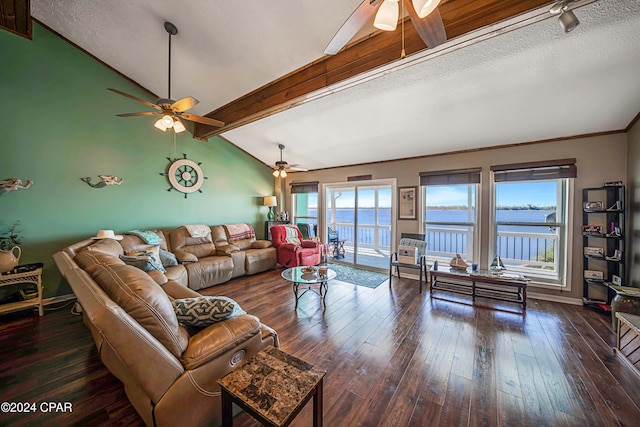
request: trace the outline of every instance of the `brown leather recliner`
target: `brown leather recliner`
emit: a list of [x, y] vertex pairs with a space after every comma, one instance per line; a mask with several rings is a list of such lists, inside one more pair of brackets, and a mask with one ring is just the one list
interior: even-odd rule
[[54, 255], [55, 262], [82, 305], [84, 322], [90, 330], [103, 363], [121, 381], [132, 404], [148, 426], [176, 425], [191, 426], [217, 425], [220, 421], [220, 390], [216, 381], [268, 345], [280, 346], [276, 332], [249, 314], [237, 316], [209, 326], [192, 335], [179, 325], [170, 299], [199, 296], [196, 292], [173, 280], [154, 280], [146, 273], [121, 261], [122, 247], [118, 242], [111, 240], [94, 241], [88, 240], [66, 248]]

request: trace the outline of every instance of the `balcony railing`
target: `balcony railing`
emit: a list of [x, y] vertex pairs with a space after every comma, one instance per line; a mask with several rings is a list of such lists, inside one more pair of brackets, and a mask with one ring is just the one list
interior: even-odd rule
[[[504, 231], [499, 231], [497, 238], [497, 250], [505, 265], [517, 268], [533, 268], [540, 270], [557, 272], [559, 234]], [[449, 259], [459, 254], [469, 261], [473, 260], [471, 255], [473, 247], [473, 227], [469, 226], [465, 228], [435, 227], [429, 226], [426, 233], [427, 253], [429, 257]], [[391, 226], [384, 225], [358, 225], [358, 247], [381, 251], [391, 251]], [[338, 232], [339, 240], [346, 240], [345, 247], [354, 247], [354, 224], [336, 223], [328, 225]]]

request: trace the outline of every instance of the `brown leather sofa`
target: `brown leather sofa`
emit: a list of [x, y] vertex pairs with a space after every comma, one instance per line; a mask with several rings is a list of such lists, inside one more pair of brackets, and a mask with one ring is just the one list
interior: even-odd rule
[[[266, 240], [256, 240], [255, 236], [235, 240], [231, 238], [228, 229], [228, 225], [209, 226], [211, 233], [203, 237], [192, 237], [186, 229], [181, 227], [175, 229], [155, 230], [161, 241], [159, 247], [175, 254], [180, 265], [168, 268], [165, 274], [169, 280], [174, 280], [194, 290], [198, 290], [225, 282], [233, 278], [245, 275], [250, 275], [269, 270], [275, 267], [277, 263], [277, 253], [271, 242]], [[120, 243], [125, 253], [150, 249], [153, 245], [146, 244], [139, 237], [126, 233]]]
[[[216, 425], [220, 423], [220, 391], [217, 380], [269, 345], [280, 346], [276, 332], [251, 315], [245, 314], [216, 323], [191, 334], [179, 324], [171, 303], [172, 298], [194, 297], [200, 295], [183, 284], [185, 266], [178, 266], [165, 275], [157, 274], [153, 277], [137, 268], [126, 264], [118, 257], [123, 253], [123, 246], [115, 240], [87, 240], [65, 248], [53, 256], [60, 271], [71, 287], [82, 307], [84, 322], [90, 330], [103, 363], [123, 383], [129, 400], [148, 426], [193, 426]], [[123, 245], [135, 244], [123, 240]]]
[[181, 227], [164, 231], [164, 235], [170, 235], [170, 250], [186, 268], [188, 277], [188, 286], [192, 289], [197, 290], [225, 282], [235, 277], [254, 274], [271, 269], [277, 265], [277, 253], [270, 241], [262, 240], [257, 240], [253, 237], [236, 240], [232, 240], [227, 225], [210, 226], [211, 233], [204, 237], [192, 237], [186, 229]]

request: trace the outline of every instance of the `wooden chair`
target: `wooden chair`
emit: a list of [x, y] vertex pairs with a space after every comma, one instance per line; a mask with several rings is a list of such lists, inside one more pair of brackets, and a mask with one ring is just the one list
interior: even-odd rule
[[418, 262], [414, 264], [403, 263], [398, 261], [398, 255], [396, 251], [391, 255], [389, 271], [389, 286], [391, 289], [391, 282], [393, 274], [393, 269], [395, 266], [398, 277], [401, 278], [400, 273], [400, 268], [419, 269], [419, 289], [422, 294], [423, 274], [425, 283], [427, 279], [426, 248], [425, 235], [426, 234], [403, 233], [401, 235], [400, 246], [414, 246], [418, 248]]

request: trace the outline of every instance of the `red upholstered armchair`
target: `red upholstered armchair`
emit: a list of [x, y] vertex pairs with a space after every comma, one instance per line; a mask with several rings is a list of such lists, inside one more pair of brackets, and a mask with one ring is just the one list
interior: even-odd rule
[[320, 242], [309, 240], [303, 240], [301, 232], [296, 225], [273, 225], [270, 230], [272, 238], [272, 242], [277, 251], [278, 263], [287, 268], [299, 266], [310, 266], [320, 264], [322, 254], [326, 252], [326, 245]]

